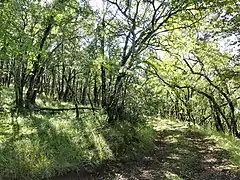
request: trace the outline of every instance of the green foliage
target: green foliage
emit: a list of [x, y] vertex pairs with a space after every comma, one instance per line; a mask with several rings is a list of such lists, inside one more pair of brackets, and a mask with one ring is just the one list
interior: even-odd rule
[[107, 140], [109, 141], [112, 147], [111, 149], [116, 156], [116, 158], [129, 158], [128, 155], [132, 156], [136, 158], [141, 153], [145, 152], [150, 149], [153, 145], [153, 140], [156, 135], [156, 133], [152, 128], [151, 126], [144, 124], [140, 123], [134, 124], [128, 122], [124, 122], [115, 125], [109, 129], [107, 130], [106, 135]]
[[240, 140], [233, 137], [228, 134], [221, 133], [216, 131], [209, 128], [203, 128], [199, 126], [194, 126], [193, 130], [202, 132], [203, 133], [209, 137], [209, 139], [213, 139], [217, 142], [217, 146], [220, 148], [224, 149], [230, 152], [231, 156], [231, 161], [236, 164], [240, 164]]
[[[155, 136], [155, 132], [151, 127], [144, 124], [131, 124], [127, 122], [123, 122], [109, 127], [106, 122], [106, 116], [99, 112], [94, 115], [88, 110], [80, 112], [80, 117], [76, 119], [74, 112], [48, 113], [41, 114], [41, 113], [16, 117], [11, 117], [7, 115], [1, 116], [0, 137], [0, 178], [7, 179], [11, 178], [24, 179], [33, 179], [44, 178], [63, 174], [68, 171], [86, 166], [88, 164], [96, 165], [105, 160], [121, 158], [129, 158], [137, 154], [148, 150]], [[55, 107], [63, 107], [67, 105], [51, 102], [44, 96], [37, 101], [42, 105], [52, 105]], [[8, 93], [12, 91], [6, 90], [7, 93], [3, 96], [11, 97]]]
[[1, 97], [0, 104], [0, 118], [1, 116], [1, 115], [6, 116], [8, 116], [11, 110], [12, 105], [13, 107], [13, 102], [14, 94], [13, 87], [8, 88], [3, 86], [0, 86], [0, 94], [1, 92], [0, 99]]
[[[13, 178], [30, 179], [53, 176], [83, 165], [88, 162], [97, 164], [107, 159], [137, 157], [139, 152], [145, 152], [153, 145], [152, 141], [157, 134], [151, 127], [159, 124], [145, 124], [145, 117], [158, 115], [162, 118], [171, 118], [186, 122], [190, 125], [198, 125], [214, 130], [225, 132], [226, 136], [212, 135], [220, 144], [226, 144], [225, 149], [229, 149], [238, 164], [238, 141], [230, 138], [229, 134], [239, 137], [240, 116], [239, 109], [240, 100], [239, 71], [239, 2], [224, 0], [219, 2], [215, 0], [205, 0], [133, 1], [103, 1], [103, 5], [95, 10], [90, 5], [92, 1], [80, 1], [76, 0], [68, 1], [59, 0], [47, 1], [21, 1], [9, 0], [1, 3], [0, 12], [0, 168], [0, 178]], [[50, 112], [33, 113], [34, 108], [44, 107], [55, 108], [73, 108], [77, 106], [95, 107], [104, 111], [91, 112], [87, 110], [79, 110], [80, 117], [76, 119], [74, 112]], [[230, 37], [230, 43], [236, 50], [219, 46]], [[171, 137], [168, 141], [186, 143], [181, 137]], [[166, 178], [179, 178], [170, 171], [166, 171]], [[183, 133], [186, 126], [176, 125]], [[107, 120], [113, 122], [113, 126], [107, 125]], [[163, 121], [162, 129], [169, 123]], [[193, 163], [191, 158], [189, 164]]]
[[[204, 139], [206, 141], [210, 140], [215, 142], [216, 144], [215, 143], [216, 148], [218, 148], [226, 150], [230, 155], [230, 161], [238, 167], [240, 163], [240, 140], [230, 136], [223, 133], [220, 133], [211, 129], [202, 127], [191, 123], [176, 121], [176, 119], [170, 119], [172, 120], [159, 118], [154, 118], [150, 116], [151, 117], [145, 117], [147, 118], [149, 123], [153, 125], [156, 130], [161, 132], [168, 131], [180, 131], [179, 136], [169, 136], [167, 140], [170, 142], [174, 143], [175, 142], [179, 142], [182, 146], [186, 146], [189, 142], [183, 137], [184, 133], [188, 133], [190, 132], [195, 133], [199, 133]], [[214, 147], [208, 147], [210, 149]], [[221, 157], [219, 158], [223, 158], [225, 157]]]
[[41, 107], [46, 107], [61, 108], [65, 108], [74, 107], [72, 103], [68, 102], [62, 102], [58, 100], [53, 101], [52, 99], [53, 98], [46, 95], [43, 93], [44, 94], [40, 94], [36, 100], [37, 104]]

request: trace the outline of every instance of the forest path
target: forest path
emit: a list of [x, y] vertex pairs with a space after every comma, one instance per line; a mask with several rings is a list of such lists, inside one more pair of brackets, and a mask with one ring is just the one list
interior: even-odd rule
[[155, 128], [158, 132], [157, 138], [155, 139], [154, 146], [147, 154], [141, 155], [134, 159], [129, 160], [113, 161], [109, 162], [97, 169], [91, 171], [72, 172], [64, 176], [51, 178], [54, 180], [75, 180], [79, 179], [88, 180], [100, 179], [119, 180], [124, 180], [128, 179], [135, 180], [139, 179], [150, 180], [154, 179], [158, 180], [165, 179], [172, 179], [176, 180], [180, 179], [189, 180], [193, 179], [202, 180], [240, 180], [240, 166], [234, 165], [230, 160], [230, 156], [229, 152], [221, 148], [219, 148], [214, 140], [203, 134], [195, 131], [191, 131], [188, 127], [184, 126], [180, 123], [174, 123], [170, 121], [161, 122], [161, 126], [156, 126]]

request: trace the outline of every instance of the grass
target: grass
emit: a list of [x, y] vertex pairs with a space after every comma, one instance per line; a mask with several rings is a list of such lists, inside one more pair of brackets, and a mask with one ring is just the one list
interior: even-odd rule
[[[91, 179], [167, 179], [171, 180], [176, 179], [210, 179], [208, 180], [222, 179], [237, 180], [240, 176], [239, 168], [240, 168], [239, 164], [235, 164], [230, 161], [230, 152], [222, 148], [220, 148], [218, 143], [208, 135], [193, 128], [192, 126], [185, 123], [159, 118], [145, 117], [150, 125], [158, 132], [154, 136], [154, 145], [153, 147], [145, 145], [145, 148], [151, 148], [143, 153], [137, 154], [137, 157], [130, 158], [129, 156], [123, 160], [116, 159], [116, 161], [109, 163], [103, 168], [93, 172], [101, 173], [100, 177], [96, 175]], [[84, 179], [89, 179], [90, 175], [88, 174]], [[71, 176], [64, 176], [63, 179], [67, 179]], [[81, 174], [75, 174], [76, 179]], [[130, 146], [127, 142], [125, 145]], [[131, 141], [135, 140], [134, 137]]]
[[225, 149], [226, 150], [230, 152], [232, 162], [240, 165], [240, 139], [235, 138], [230, 135], [218, 132], [214, 130], [208, 129], [204, 129], [198, 126], [195, 126], [194, 130], [197, 131], [201, 132], [207, 136], [209, 137], [207, 138], [214, 140], [219, 148]]
[[[142, 160], [147, 153], [152, 151], [159, 138], [162, 138], [167, 148], [164, 152], [157, 150], [160, 158], [166, 156], [162, 169], [165, 179], [180, 179], [183, 177], [177, 168], [181, 167], [181, 170], [187, 175], [192, 176], [189, 167], [193, 167], [197, 161], [202, 161], [190, 153], [193, 147], [197, 150], [199, 148], [211, 149], [211, 142], [214, 141], [218, 147], [224, 149], [230, 153], [232, 163], [240, 165], [240, 148], [239, 140], [226, 135], [221, 134], [186, 123], [158, 118], [148, 117], [142, 117], [142, 119], [147, 120], [146, 123], [133, 124], [128, 122], [120, 122], [112, 126], [107, 125], [106, 116], [100, 111], [94, 115], [88, 110], [80, 110], [80, 117], [76, 119], [74, 112], [46, 113], [33, 113], [30, 115], [15, 117], [11, 117], [8, 110], [12, 103], [13, 92], [3, 88], [2, 101], [5, 113], [0, 114], [0, 179], [41, 179], [63, 174], [69, 171], [79, 169], [88, 166], [96, 166], [107, 160], [113, 160], [118, 161], [122, 159], [124, 160], [138, 159]], [[43, 106], [64, 107], [70, 105], [57, 102], [50, 102], [44, 96], [37, 100]], [[164, 144], [160, 144], [159, 148], [164, 148]], [[213, 158], [218, 158], [214, 154]]]
[[[75, 118], [74, 112], [67, 112], [56, 114], [35, 114], [23, 117], [19, 117], [15, 119], [19, 125], [19, 131], [14, 133], [14, 128], [9, 127], [1, 128], [6, 134], [0, 136], [0, 179], [40, 179], [63, 174], [69, 171], [86, 166], [96, 166], [105, 160], [136, 159], [141, 159], [148, 151], [152, 149], [153, 142], [157, 137], [156, 131], [161, 132], [164, 138], [164, 142], [168, 144], [169, 149], [164, 151], [167, 155], [166, 159], [170, 164], [165, 163], [163, 167], [164, 175], [167, 179], [181, 179], [182, 175], [173, 169], [175, 168], [171, 162], [174, 162], [176, 166], [180, 166], [185, 175], [192, 176], [190, 168], [194, 166], [197, 158], [193, 153], [190, 157], [182, 159], [184, 154], [191, 155], [192, 142], [196, 147], [201, 146], [191, 140], [195, 138], [198, 141], [198, 134], [194, 138], [190, 136], [190, 132], [198, 133], [198, 132], [206, 134], [201, 141], [207, 142], [206, 146], [201, 144], [205, 148], [211, 148], [210, 139], [215, 141], [216, 145], [228, 150], [232, 155], [233, 162], [238, 163], [236, 158], [239, 157], [239, 149], [238, 142], [234, 139], [224, 138], [218, 134], [211, 134], [207, 132], [199, 127], [194, 128], [185, 123], [161, 119], [154, 119], [153, 117], [145, 118], [149, 120], [147, 124], [137, 124], [134, 126], [127, 122], [118, 123], [111, 127], [107, 125], [103, 114], [92, 115], [91, 111], [82, 112], [79, 119]], [[222, 146], [226, 141], [229, 145]], [[5, 122], [10, 120], [4, 119]]]
[[[137, 153], [146, 151], [154, 138], [155, 132], [151, 127], [140, 124], [133, 125], [129, 123], [125, 122], [118, 123], [113, 126], [108, 126], [106, 119], [106, 115], [100, 112], [93, 114], [90, 110], [80, 110], [80, 117], [76, 119], [74, 111], [67, 111], [53, 114], [48, 112], [40, 113], [32, 113], [29, 115], [16, 116], [12, 117], [9, 112], [12, 105], [12, 100], [14, 96], [12, 88], [3, 88], [1, 93], [2, 99], [2, 107], [4, 107], [4, 113], [0, 114], [0, 179], [41, 179], [63, 174], [74, 169], [81, 168], [88, 165], [95, 166], [106, 160], [112, 160], [120, 158], [128, 158], [131, 156], [137, 156]], [[42, 95], [37, 101], [40, 106], [49, 107], [71, 107], [71, 103], [63, 103], [51, 100]]]
[[[185, 122], [180, 122], [175, 120], [161, 119], [158, 118], [154, 120], [153, 121], [151, 116], [149, 122], [149, 123], [154, 126], [154, 128], [158, 131], [162, 131], [172, 129], [170, 130], [175, 129], [179, 130], [184, 133], [189, 131], [192, 132], [197, 132], [203, 135], [203, 137], [204, 135], [206, 140], [211, 140], [215, 142], [217, 147], [225, 150], [229, 152], [231, 157], [229, 159], [233, 162], [232, 163], [240, 165], [240, 139], [238, 139], [227, 134], [221, 133], [213, 130], [209, 128], [204, 128], [200, 126], [196, 125], [191, 124], [193, 123]], [[176, 137], [168, 137], [172, 142], [176, 141]]]
[[[7, 134], [0, 134], [0, 179], [10, 179], [14, 178], [21, 179], [40, 179], [62, 174], [73, 169], [79, 168], [89, 163], [95, 165], [105, 160], [117, 158], [123, 154], [125, 155], [130, 153], [134, 155], [134, 152], [144, 151], [146, 146], [150, 142], [154, 135], [154, 131], [150, 128], [142, 125], [137, 125], [134, 127], [127, 123], [120, 123], [112, 127], [107, 126], [105, 116], [101, 114], [93, 115], [90, 111], [82, 113], [79, 119], [76, 119], [74, 112], [67, 112], [56, 114], [35, 114], [23, 117], [17, 117], [14, 121], [18, 123], [19, 128], [18, 132], [9, 126], [4, 128], [2, 126], [1, 131], [8, 132]], [[4, 119], [0, 119], [4, 122], [11, 121], [9, 117]]]
[[75, 106], [71, 103], [67, 102], [62, 102], [57, 100], [53, 100], [53, 98], [47, 96], [43, 93], [44, 94], [41, 94], [37, 97], [36, 102], [40, 107], [48, 107], [63, 108], [70, 108]]

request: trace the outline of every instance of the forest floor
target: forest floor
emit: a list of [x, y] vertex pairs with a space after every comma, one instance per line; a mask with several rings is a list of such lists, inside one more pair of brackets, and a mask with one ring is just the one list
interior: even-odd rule
[[[14, 90], [5, 88], [2, 95], [3, 108], [0, 112], [0, 179], [33, 180], [48, 178], [48, 180], [93, 180], [97, 180], [110, 179], [108, 180], [135, 179], [191, 179], [222, 180], [240, 179], [240, 140], [227, 135], [214, 132], [208, 129], [173, 120], [169, 120], [158, 117], [154, 117], [142, 116], [136, 119], [131, 119], [131, 121], [123, 121], [111, 126], [107, 123], [105, 114], [100, 111], [94, 114], [88, 110], [82, 110], [79, 118], [75, 118], [75, 112], [70, 111], [64, 112], [41, 112], [26, 114], [19, 116], [11, 116], [10, 111], [14, 94]], [[52, 101], [48, 98], [44, 96], [38, 99], [37, 103], [42, 107], [52, 107], [56, 108], [71, 107], [72, 104]]]
[[[87, 167], [83, 170], [73, 171], [65, 175], [51, 178], [53, 180], [68, 180], [87, 179], [91, 180], [98, 179], [107, 179], [111, 180], [116, 179], [120, 180], [129, 179], [135, 180], [136, 179], [143, 179], [147, 180], [154, 179], [179, 179], [218, 180], [235, 180], [240, 179], [240, 164], [231, 162], [231, 153], [222, 147], [217, 140], [208, 135], [196, 130], [189, 130], [192, 129], [181, 123], [177, 123], [169, 120], [165, 120], [160, 122], [156, 122], [155, 129], [157, 132], [157, 136], [154, 142], [154, 146], [147, 153], [139, 154], [134, 158], [128, 158], [106, 162], [96, 168]], [[239, 152], [238, 149], [235, 150]]]

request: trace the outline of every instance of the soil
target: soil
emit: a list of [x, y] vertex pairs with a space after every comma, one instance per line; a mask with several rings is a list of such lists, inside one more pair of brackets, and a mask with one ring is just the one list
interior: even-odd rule
[[231, 163], [229, 152], [216, 146], [216, 143], [208, 137], [198, 132], [181, 130], [181, 127], [170, 125], [171, 128], [159, 131], [154, 143], [154, 147], [146, 154], [141, 154], [137, 157], [133, 158], [128, 158], [124, 160], [114, 161], [108, 161], [99, 167], [91, 169], [92, 168], [86, 168], [85, 170], [69, 172], [69, 173], [62, 176], [50, 178], [53, 180], [117, 180], [149, 180], [174, 179], [193, 180], [191, 179], [204, 180], [240, 180], [240, 166]]

